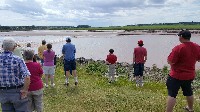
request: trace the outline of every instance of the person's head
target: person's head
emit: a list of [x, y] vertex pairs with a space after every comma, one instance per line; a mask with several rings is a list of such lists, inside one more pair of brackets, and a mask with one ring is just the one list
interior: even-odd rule
[[67, 43], [70, 43], [71, 42], [71, 38], [67, 37], [66, 40]]
[[115, 50], [111, 49], [108, 51], [112, 54], [115, 52], [113, 51]]
[[16, 43], [14, 39], [9, 37], [10, 38], [6, 38], [3, 40], [2, 47], [4, 51], [13, 51], [15, 49], [16, 45]]
[[23, 53], [24, 59], [27, 60], [33, 60], [34, 55], [34, 51], [30, 49], [25, 49]]
[[52, 47], [52, 44], [48, 43], [50, 44], [47, 44], [47, 48], [49, 52], [50, 51]]
[[138, 42], [138, 46], [143, 46], [144, 45], [142, 40], [139, 40]]
[[46, 41], [44, 40], [42, 40], [42, 45], [45, 45], [46, 43]]
[[188, 30], [183, 30], [178, 33], [178, 34], [180, 42], [182, 42], [186, 40], [186, 41], [190, 40], [191, 36], [191, 32]]
[[31, 47], [31, 43], [27, 43], [27, 47]]

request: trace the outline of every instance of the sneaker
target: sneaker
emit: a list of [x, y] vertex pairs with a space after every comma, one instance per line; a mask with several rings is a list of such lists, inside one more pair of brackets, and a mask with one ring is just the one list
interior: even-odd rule
[[55, 83], [54, 83], [50, 86], [53, 87], [55, 86]]
[[143, 87], [144, 85], [144, 83], [141, 83], [140, 86]]
[[48, 85], [46, 84], [44, 84], [47, 89], [48, 87]]
[[136, 84], [136, 87], [139, 87], [139, 84]]
[[78, 84], [78, 82], [75, 82], [76, 87]]
[[69, 83], [64, 83], [65, 86], [69, 86]]

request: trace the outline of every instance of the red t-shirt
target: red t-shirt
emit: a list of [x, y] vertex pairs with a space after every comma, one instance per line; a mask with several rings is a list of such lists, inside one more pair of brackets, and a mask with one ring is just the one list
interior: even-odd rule
[[116, 55], [112, 54], [108, 54], [110, 55], [107, 55], [106, 61], [107, 61], [111, 64], [112, 64], [116, 63], [117, 59]]
[[132, 61], [134, 62], [139, 63], [145, 63], [145, 58], [143, 57], [147, 56], [147, 52], [146, 48], [142, 47], [138, 47], [134, 48], [134, 54], [133, 54], [135, 58], [136, 59]]
[[28, 69], [31, 74], [30, 78], [30, 82], [29, 91], [35, 91], [43, 88], [43, 83], [41, 79], [43, 72], [42, 68], [40, 64], [36, 62], [28, 62], [30, 63], [26, 63], [26, 65]]
[[195, 65], [196, 61], [200, 60], [200, 46], [192, 42], [185, 42], [173, 48], [172, 51], [168, 57], [168, 61], [172, 63], [171, 65], [170, 76], [176, 79], [183, 80], [191, 80], [195, 78]]

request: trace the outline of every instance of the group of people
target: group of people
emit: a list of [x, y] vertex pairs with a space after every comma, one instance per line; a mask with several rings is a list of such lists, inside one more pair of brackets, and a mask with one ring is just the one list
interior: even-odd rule
[[[198, 60], [200, 63], [200, 47], [199, 45], [195, 43], [190, 41], [191, 36], [191, 32], [188, 30], [183, 30], [179, 32], [178, 36], [181, 43], [173, 48], [171, 53], [169, 55], [167, 61], [168, 63], [171, 67], [170, 72], [167, 78], [166, 84], [168, 92], [168, 94], [166, 112], [172, 112], [176, 102], [176, 97], [180, 88], [182, 89], [184, 97], [185, 96], [186, 96], [186, 100], [188, 105], [185, 107], [183, 109], [189, 112], [194, 112], [193, 106], [194, 102], [194, 98], [192, 88], [192, 81], [194, 80], [195, 76], [195, 65]], [[134, 74], [136, 81], [136, 86], [143, 86], [143, 77], [144, 65], [147, 59], [147, 51], [145, 47], [142, 46], [144, 45], [142, 40], [138, 40], [138, 47], [134, 48], [133, 54]], [[115, 69], [115, 65], [117, 60], [117, 56], [113, 54], [114, 50], [110, 49], [106, 59], [106, 62], [109, 66], [109, 82], [110, 84], [113, 80], [114, 82]]]
[[[22, 57], [18, 55], [13, 53], [16, 49], [16, 44], [13, 38], [4, 38], [2, 46], [4, 52], [0, 54], [0, 99], [1, 107], [3, 112], [17, 111], [30, 112], [34, 111], [41, 112], [43, 109], [42, 99], [43, 97], [43, 84], [42, 79], [43, 72], [45, 75], [45, 87], [48, 87], [48, 81], [50, 77], [52, 87], [56, 86], [55, 85], [54, 80], [55, 68], [54, 61], [55, 57], [55, 53], [52, 49], [52, 44], [46, 44], [45, 40], [42, 41], [42, 45], [38, 49], [38, 55], [41, 62], [34, 61], [35, 53], [33, 49], [24, 49]], [[195, 63], [200, 60], [200, 46], [190, 41], [191, 35], [190, 31], [186, 30], [178, 32], [179, 40], [181, 44], [174, 47], [167, 60], [171, 67], [171, 68], [166, 84], [168, 92], [167, 105], [166, 112], [172, 112], [176, 102], [176, 97], [180, 88], [182, 88], [183, 94], [186, 98], [188, 104], [189, 105], [183, 108], [189, 112], [194, 112], [193, 107], [194, 99], [191, 84], [195, 77]], [[66, 43], [62, 49], [62, 53], [64, 57], [64, 69], [66, 77], [65, 84], [67, 86], [69, 86], [69, 80], [70, 72], [71, 70], [74, 77], [74, 85], [78, 85], [78, 80], [76, 70], [76, 65], [75, 56], [76, 50], [75, 45], [71, 43], [71, 39], [66, 37]], [[143, 86], [143, 75], [144, 65], [147, 59], [147, 50], [142, 46], [144, 45], [142, 40], [138, 40], [138, 47], [134, 48], [133, 55], [134, 70], [134, 74], [136, 78], [136, 86]], [[114, 81], [115, 69], [115, 65], [117, 61], [117, 57], [114, 53], [114, 49], [110, 49], [105, 62], [109, 65], [109, 83], [112, 83]]]

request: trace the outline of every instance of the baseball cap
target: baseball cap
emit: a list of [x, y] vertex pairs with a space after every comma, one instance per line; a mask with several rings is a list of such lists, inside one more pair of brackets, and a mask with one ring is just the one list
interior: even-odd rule
[[142, 40], [139, 40], [138, 43], [140, 45], [144, 45]]
[[190, 39], [191, 37], [191, 32], [188, 30], [183, 30], [181, 31], [180, 31], [177, 35], [182, 37], [186, 39]]
[[71, 42], [71, 38], [69, 37], [67, 37], [66, 40], [67, 42]]

